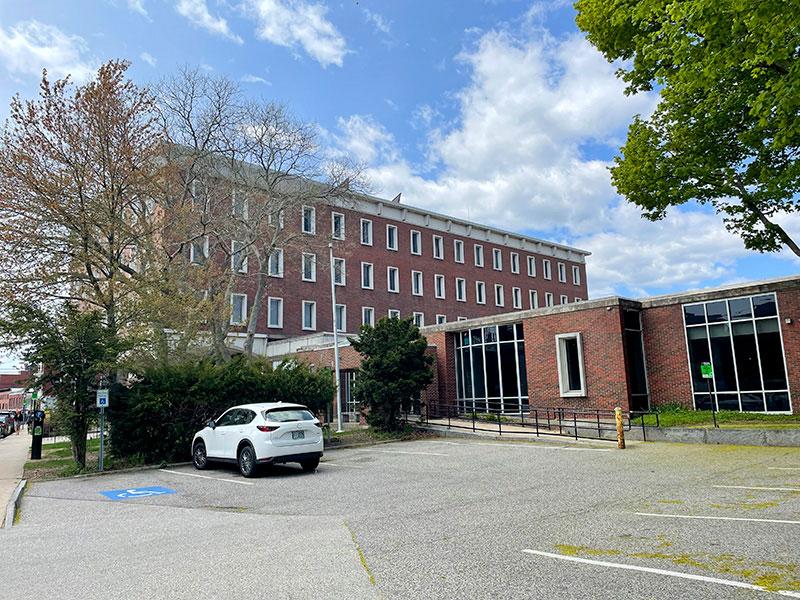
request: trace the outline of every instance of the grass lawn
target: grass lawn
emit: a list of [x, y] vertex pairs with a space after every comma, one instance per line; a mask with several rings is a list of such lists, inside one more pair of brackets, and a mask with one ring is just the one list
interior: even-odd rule
[[[800, 415], [796, 414], [790, 415], [750, 413], [743, 413], [736, 411], [719, 411], [716, 415], [717, 422], [720, 428], [754, 428], [773, 429], [800, 428]], [[658, 420], [661, 427], [713, 427], [713, 420], [711, 411], [698, 411], [675, 407], [660, 407]], [[656, 415], [645, 415], [645, 425], [656, 426]], [[633, 423], [639, 423], [640, 419], [636, 418]]]
[[[99, 454], [99, 439], [87, 440], [86, 468], [81, 470], [72, 457], [72, 450], [69, 442], [62, 442], [43, 444], [42, 449], [42, 459], [26, 461], [23, 478], [33, 481], [37, 480], [64, 477], [69, 477], [82, 473], [98, 472]], [[115, 461], [108, 456], [106, 445], [105, 471], [133, 466], [137, 464], [129, 461]]]

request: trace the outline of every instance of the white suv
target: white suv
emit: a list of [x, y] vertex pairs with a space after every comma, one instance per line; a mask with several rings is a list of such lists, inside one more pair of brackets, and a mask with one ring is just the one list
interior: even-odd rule
[[192, 444], [193, 465], [198, 469], [206, 469], [211, 461], [235, 462], [244, 478], [255, 476], [259, 465], [298, 462], [306, 472], [315, 471], [323, 454], [323, 436], [319, 420], [303, 405], [278, 402], [235, 406], [229, 409], [217, 419], [209, 421], [206, 427], [195, 434]]

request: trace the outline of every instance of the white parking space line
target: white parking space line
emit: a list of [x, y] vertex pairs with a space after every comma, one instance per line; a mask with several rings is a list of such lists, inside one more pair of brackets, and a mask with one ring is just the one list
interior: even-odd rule
[[555, 559], [610, 568], [643, 572], [709, 583], [713, 583], [733, 587], [765, 592], [770, 592], [789, 597], [800, 598], [800, 592], [795, 592], [780, 590], [770, 590], [761, 586], [737, 581], [673, 571], [662, 569], [588, 559], [528, 549], [523, 549], [522, 552]]
[[390, 450], [368, 449], [360, 449], [359, 452], [374, 452], [394, 454], [416, 455], [435, 456], [444, 456], [442, 457], [451, 456], [448, 454], [427, 452], [413, 451]]
[[745, 490], [768, 491], [779, 491], [796, 492], [800, 492], [800, 488], [771, 487], [746, 486], [724, 485], [713, 485], [712, 487], [716, 488], [727, 489], [741, 489]]
[[236, 484], [245, 485], [254, 485], [253, 482], [242, 481], [230, 479], [213, 477], [194, 473], [189, 473], [163, 469], [159, 471], [168, 473], [193, 477], [227, 482]]
[[740, 521], [753, 522], [787, 524], [800, 525], [800, 521], [775, 519], [751, 518], [735, 517], [713, 516], [691, 515], [681, 515], [657, 513], [646, 513], [636, 512], [632, 514], [641, 516], [660, 517], [666, 518], [685, 519], [710, 520]]
[[328, 466], [348, 467], [346, 468], [350, 468], [361, 469], [365, 468], [365, 467], [357, 465], [351, 465], [332, 462], [326, 461], [324, 461], [319, 464], [321, 465]]
[[437, 441], [419, 440], [427, 443], [440, 444], [445, 444], [459, 446], [494, 446], [527, 449], [561, 450], [574, 451], [582, 451], [605, 452], [613, 451], [613, 449], [607, 448], [581, 448], [565, 446], [556, 446], [544, 445], [537, 443], [522, 443], [516, 444], [512, 443], [490, 442], [457, 442]]
[[769, 470], [779, 470], [796, 471], [794, 470], [800, 471], [800, 467], [768, 467]]

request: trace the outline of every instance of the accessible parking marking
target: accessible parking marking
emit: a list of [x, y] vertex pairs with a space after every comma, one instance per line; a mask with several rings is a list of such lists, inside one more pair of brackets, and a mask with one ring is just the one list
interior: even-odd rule
[[207, 479], [218, 481], [222, 481], [236, 484], [245, 485], [254, 485], [254, 483], [252, 482], [235, 480], [231, 479], [213, 477], [194, 473], [189, 473], [170, 470], [164, 469], [160, 469], [161, 473], [162, 472], [193, 477]]
[[737, 581], [673, 571], [662, 569], [596, 560], [576, 557], [529, 549], [523, 549], [521, 552], [555, 559], [610, 568], [643, 572], [662, 575], [708, 583], [712, 583], [745, 589], [778, 594], [789, 597], [800, 598], [800, 592], [795, 592], [783, 590], [771, 590], [761, 586]]
[[124, 489], [101, 491], [99, 493], [114, 501], [136, 499], [178, 493], [171, 489], [160, 486], [149, 486], [145, 487]]
[[741, 489], [745, 490], [768, 491], [779, 491], [796, 492], [800, 492], [800, 488], [769, 487], [747, 486], [725, 485], [713, 485], [712, 487], [716, 488], [725, 489]]
[[751, 518], [735, 517], [713, 516], [691, 515], [681, 515], [657, 513], [647, 513], [635, 512], [634, 515], [657, 517], [681, 519], [714, 520], [737, 521], [771, 523], [800, 525], [800, 521], [775, 519]]

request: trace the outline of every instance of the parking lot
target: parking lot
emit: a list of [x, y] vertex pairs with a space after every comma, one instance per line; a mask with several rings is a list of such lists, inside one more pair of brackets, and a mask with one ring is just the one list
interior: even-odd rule
[[[11, 597], [94, 598], [282, 597], [287, 598], [757, 598], [780, 595], [800, 598], [800, 449], [638, 443], [623, 451], [602, 443], [568, 443], [557, 439], [528, 443], [439, 438], [327, 452], [316, 474], [304, 474], [293, 466], [278, 467], [256, 479], [242, 479], [232, 467], [200, 472], [184, 467], [39, 483], [27, 489], [18, 526], [0, 534], [0, 563], [22, 560], [26, 568], [6, 570]], [[113, 500], [100, 492], [141, 488], [154, 485], [172, 492]]]

